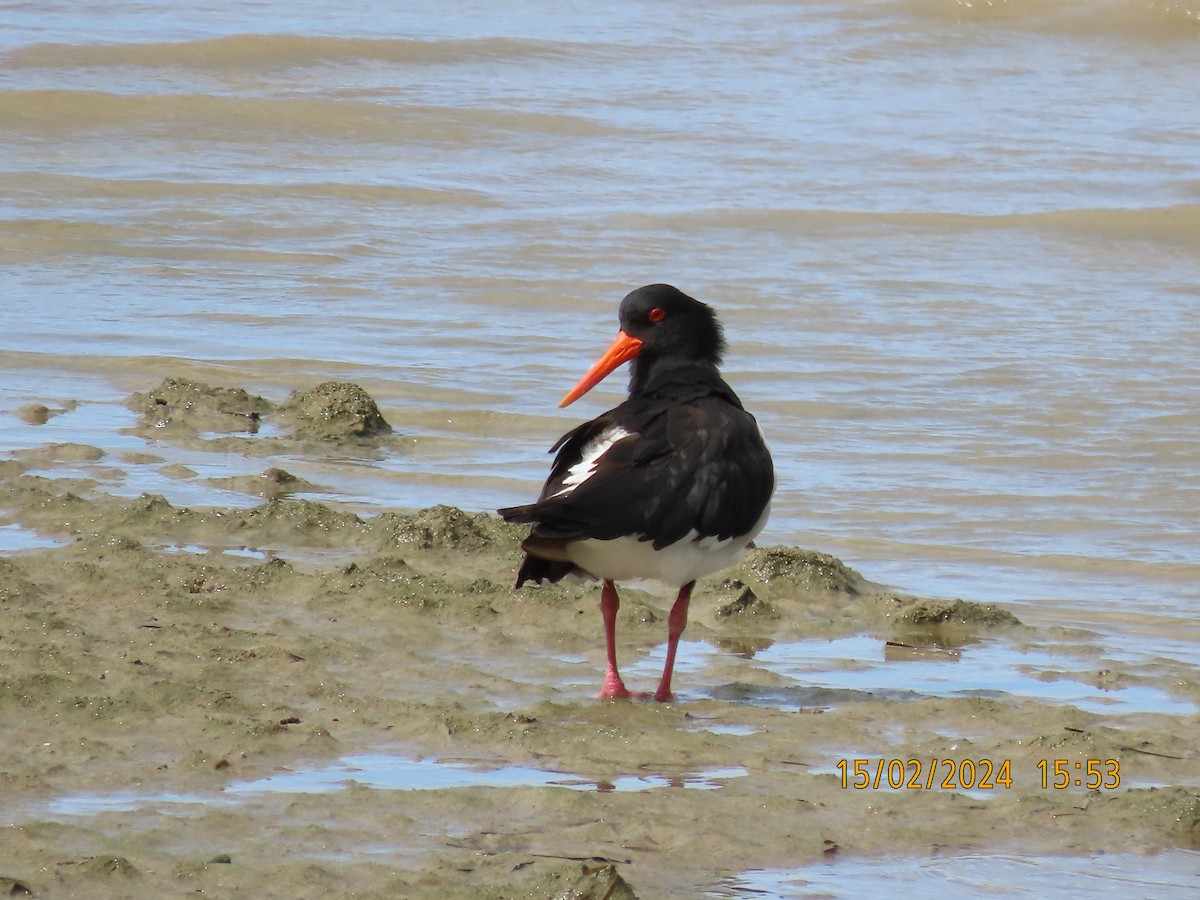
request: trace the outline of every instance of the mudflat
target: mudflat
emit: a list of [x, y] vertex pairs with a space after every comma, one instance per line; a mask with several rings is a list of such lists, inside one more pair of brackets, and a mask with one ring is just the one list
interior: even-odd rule
[[[50, 445], [0, 462], [0, 504], [6, 524], [37, 535], [43, 544], [0, 558], [0, 893], [87, 897], [242, 896], [269, 897], [664, 897], [720, 892], [747, 869], [793, 869], [847, 859], [991, 852], [1082, 855], [1200, 848], [1200, 716], [1158, 713], [1112, 714], [1038, 696], [974, 691], [965, 665], [961, 693], [906, 688], [903, 667], [912, 660], [954, 660], [980, 647], [1021, 648], [1049, 640], [1083, 661], [1094, 652], [1094, 635], [1079, 628], [1033, 629], [1002, 607], [913, 597], [876, 585], [827, 554], [787, 547], [754, 548], [742, 566], [700, 584], [681, 655], [676, 702], [596, 701], [603, 657], [596, 585], [511, 588], [524, 529], [450, 507], [363, 515], [294, 495], [311, 487], [276, 466], [229, 487], [263, 497], [247, 508], [184, 508], [157, 496], [113, 497], [93, 468], [123, 464], [101, 447]], [[771, 648], [865, 636], [897, 674], [894, 681], [853, 688], [810, 685], [754, 661]], [[637, 667], [664, 642], [669, 595], [623, 589], [618, 634], [630, 688], [652, 689], [659, 663]], [[221, 419], [189, 424], [184, 410], [220, 407], [242, 427], [276, 413], [241, 395], [167, 395], [163, 387], [130, 400], [145, 405], [146, 424], [196, 443]], [[1086, 678], [1115, 691], [1134, 684], [1200, 704], [1195, 675], [1166, 660], [1155, 669], [1090, 671]], [[354, 391], [333, 391], [339, 410], [304, 420], [385, 434], [369, 410], [344, 411]], [[257, 440], [228, 427], [222, 443]]]

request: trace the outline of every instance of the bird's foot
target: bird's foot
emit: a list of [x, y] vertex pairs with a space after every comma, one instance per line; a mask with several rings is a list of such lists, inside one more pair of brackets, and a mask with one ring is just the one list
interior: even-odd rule
[[596, 699], [625, 699], [652, 700], [656, 702], [673, 702], [677, 696], [670, 689], [669, 685], [660, 684], [656, 692], [652, 694], [648, 692], [636, 692], [628, 690], [620, 676], [613, 668], [606, 672], [603, 686]]
[[615, 688], [611, 688], [606, 686], [596, 695], [596, 699], [600, 700], [611, 699], [636, 699], [639, 695], [626, 689], [622, 686]]
[[622, 682], [614, 686], [607, 683], [596, 696], [597, 699], [626, 699], [661, 702], [673, 702], [676, 698], [676, 694], [670, 691], [664, 692], [660, 691], [653, 693], [641, 691], [629, 691]]
[[610, 670], [606, 675], [603, 687], [597, 695], [597, 699], [628, 699], [636, 696], [627, 689], [619, 675]]

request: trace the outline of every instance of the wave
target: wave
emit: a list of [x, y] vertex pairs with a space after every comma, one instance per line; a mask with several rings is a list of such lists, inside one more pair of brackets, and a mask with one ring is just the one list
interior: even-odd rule
[[1057, 35], [1178, 40], [1200, 40], [1200, 10], [1191, 4], [1140, 0], [1003, 0], [887, 0], [873, 8], [875, 13], [898, 15], [940, 22], [1000, 26], [1015, 30]]
[[10, 195], [53, 196], [65, 198], [115, 198], [127, 200], [254, 198], [274, 198], [286, 193], [289, 197], [319, 200], [386, 203], [395, 206], [427, 206], [460, 205], [476, 207], [492, 207], [500, 205], [494, 198], [479, 190], [379, 183], [321, 182], [273, 182], [179, 181], [148, 178], [109, 178], [28, 171], [0, 172], [0, 190]]
[[1063, 209], [1025, 213], [980, 215], [948, 212], [877, 212], [864, 210], [713, 208], [685, 213], [622, 215], [612, 217], [612, 227], [690, 231], [707, 228], [724, 228], [787, 232], [865, 231], [880, 228], [941, 233], [958, 233], [975, 230], [1031, 229], [1126, 241], [1146, 241], [1200, 249], [1200, 204], [1184, 203], [1160, 207], [1125, 208]]
[[260, 142], [266, 132], [276, 139], [317, 137], [361, 141], [457, 143], [477, 141], [495, 133], [534, 132], [562, 135], [593, 136], [621, 133], [623, 129], [581, 116], [495, 108], [401, 105], [338, 97], [248, 97], [188, 93], [126, 94], [90, 90], [32, 89], [0, 92], [0, 119], [7, 129], [29, 131], [33, 136], [53, 138], [89, 130], [144, 128], [146, 133], [193, 140], [213, 139]]
[[276, 34], [243, 34], [183, 42], [94, 44], [40, 43], [16, 49], [2, 56], [6, 65], [13, 68], [128, 67], [165, 67], [210, 70], [280, 68], [369, 60], [405, 64], [440, 64], [479, 60], [500, 60], [546, 58], [568, 58], [578, 51], [573, 45], [557, 42], [504, 38], [433, 40], [315, 36]]
[[108, 256], [155, 260], [159, 262], [234, 262], [238, 263], [333, 266], [344, 262], [344, 257], [338, 254], [237, 246], [215, 242], [165, 240], [160, 232], [149, 226], [135, 227], [102, 222], [47, 219], [7, 219], [0, 222], [0, 261], [8, 265], [39, 263], [43, 259], [59, 258], [64, 255]]

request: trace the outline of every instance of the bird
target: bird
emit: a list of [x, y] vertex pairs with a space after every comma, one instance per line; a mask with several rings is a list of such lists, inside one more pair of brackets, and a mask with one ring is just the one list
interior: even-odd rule
[[557, 454], [537, 502], [497, 510], [504, 520], [533, 526], [521, 545], [524, 554], [515, 585], [555, 583], [569, 576], [601, 580], [600, 608], [605, 632], [606, 669], [598, 699], [645, 697], [628, 691], [617, 666], [615, 627], [620, 602], [616, 583], [633, 579], [657, 580], [678, 592], [669, 614], [666, 660], [653, 700], [673, 701], [672, 678], [678, 644], [687, 622], [690, 599], [696, 580], [738, 563], [767, 522], [775, 486], [773, 462], [760, 426], [718, 372], [726, 345], [715, 310], [670, 284], [646, 284], [626, 295], [619, 306], [619, 332], [609, 348], [563, 398], [559, 407], [571, 405], [627, 361], [630, 365], [628, 398], [616, 407], [566, 433], [548, 451]]

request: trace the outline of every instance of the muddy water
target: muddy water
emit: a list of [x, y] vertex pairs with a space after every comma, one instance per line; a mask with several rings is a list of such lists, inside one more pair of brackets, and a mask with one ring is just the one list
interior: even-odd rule
[[[1139, 715], [1194, 718], [1197, 650], [1200, 336], [1200, 155], [1192, 87], [1200, 29], [1194, 13], [1174, 4], [1068, 2], [976, 4], [922, 0], [904, 3], [707, 5], [619, 3], [598, 7], [456, 5], [416, 11], [366, 3], [333, 19], [317, 4], [209, 4], [194, 12], [150, 4], [116, 15], [107, 3], [10, 5], [0, 12], [0, 413], [0, 444], [30, 475], [82, 480], [81, 494], [130, 498], [154, 492], [177, 506], [252, 509], [269, 496], [301, 496], [366, 516], [445, 503], [474, 512], [520, 501], [538, 488], [554, 437], [620, 394], [619, 380], [564, 414], [554, 403], [612, 336], [616, 300], [631, 286], [670, 280], [719, 307], [731, 344], [726, 374], [759, 417], [775, 451], [782, 485], [764, 542], [831, 551], [873, 579], [922, 596], [999, 603], [1035, 631], [1019, 648], [998, 639], [901, 664], [866, 620], [835, 634], [769, 632], [773, 645], [748, 660], [701, 635], [687, 648], [698, 701], [797, 711], [855, 691], [889, 689], [953, 703], [994, 699], [1076, 710], [1125, 726]], [[194, 440], [141, 427], [127, 396], [153, 390], [168, 376], [247, 390], [276, 405], [327, 380], [363, 385], [395, 431], [382, 443], [293, 441], [269, 418], [254, 434], [199, 430]], [[544, 698], [546, 678], [585, 700], [594, 669], [589, 624], [546, 668], [525, 676], [481, 645], [471, 666], [504, 677], [487, 701], [515, 714]], [[0, 522], [0, 546], [19, 555], [71, 541], [13, 499]], [[183, 560], [215, 538], [186, 532], [136, 540]], [[289, 547], [287, 536], [221, 549], [270, 555]], [[288, 486], [259, 476], [273, 467], [301, 480]], [[334, 565], [310, 546], [308, 564]], [[648, 633], [645, 666], [658, 664]]]

